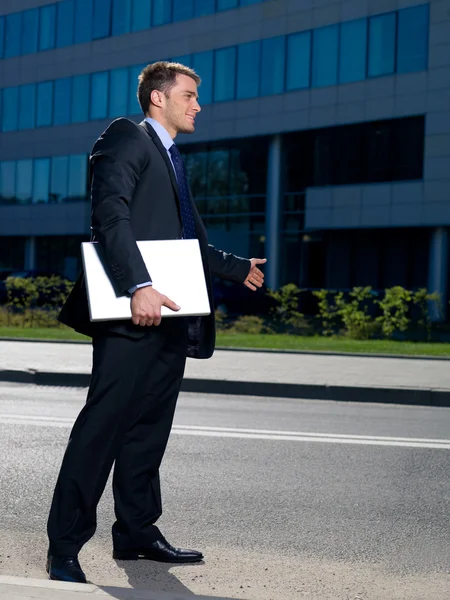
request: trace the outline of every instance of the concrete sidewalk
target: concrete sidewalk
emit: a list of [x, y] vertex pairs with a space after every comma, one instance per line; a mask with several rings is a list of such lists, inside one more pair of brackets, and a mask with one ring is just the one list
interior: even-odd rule
[[[182, 390], [203, 393], [290, 397], [366, 402], [377, 402], [442, 406], [450, 406], [450, 361], [443, 359], [429, 360], [425, 359], [311, 354], [247, 351], [218, 350], [210, 360], [188, 360]], [[0, 381], [66, 386], [89, 386], [92, 351], [90, 344], [14, 341], [0, 341]]]
[[[110, 587], [100, 587], [90, 584], [74, 584], [59, 582], [53, 582], [46, 580], [19, 578], [4, 576], [0, 576], [0, 600], [86, 600], [93, 599], [104, 600], [108, 598], [120, 600], [188, 600], [192, 595], [187, 596], [178, 593], [172, 594], [145, 590], [141, 589]], [[227, 600], [224, 598], [207, 596], [196, 596], [201, 600]]]

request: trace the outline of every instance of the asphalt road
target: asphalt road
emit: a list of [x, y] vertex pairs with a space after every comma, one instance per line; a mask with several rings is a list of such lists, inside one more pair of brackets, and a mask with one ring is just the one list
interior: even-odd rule
[[[100, 585], [126, 585], [203, 595], [218, 595], [255, 600], [308, 598], [326, 600], [442, 600], [450, 597], [450, 409], [374, 405], [301, 400], [199, 396], [185, 393], [180, 399], [173, 433], [163, 465], [162, 476], [165, 511], [159, 525], [171, 543], [201, 549], [205, 554], [205, 564], [175, 567], [142, 561], [138, 563], [114, 562], [111, 557], [110, 527], [113, 521], [112, 497], [109, 485], [99, 506], [99, 527], [96, 535], [79, 556], [90, 580]], [[84, 400], [86, 390], [0, 384], [0, 574], [45, 577], [43, 568], [46, 549], [45, 524], [53, 487], [71, 425]]]

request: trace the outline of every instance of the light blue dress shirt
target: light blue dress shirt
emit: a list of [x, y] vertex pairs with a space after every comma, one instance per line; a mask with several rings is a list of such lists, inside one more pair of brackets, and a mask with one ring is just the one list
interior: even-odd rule
[[[174, 144], [174, 142], [167, 130], [157, 121], [149, 117], [144, 120], [151, 125], [157, 134], [167, 153], [169, 159], [174, 169], [175, 177], [176, 174], [171, 155], [169, 151], [170, 147]], [[138, 288], [145, 287], [152, 285], [151, 281], [138, 284], [128, 289], [129, 294], [133, 294]]]

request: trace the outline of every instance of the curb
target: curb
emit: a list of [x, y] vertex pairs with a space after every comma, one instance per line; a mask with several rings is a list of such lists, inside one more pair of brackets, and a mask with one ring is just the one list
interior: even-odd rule
[[[185, 378], [181, 386], [181, 391], [186, 392], [206, 394], [271, 397], [349, 402], [431, 406], [436, 407], [450, 407], [450, 390], [423, 388], [393, 388], [353, 386], [339, 386], [319, 384], [296, 384], [269, 382], [257, 382]], [[90, 382], [90, 373], [63, 373], [39, 371], [0, 370], [0, 381], [4, 382], [45, 386], [74, 387], [88, 387]]]

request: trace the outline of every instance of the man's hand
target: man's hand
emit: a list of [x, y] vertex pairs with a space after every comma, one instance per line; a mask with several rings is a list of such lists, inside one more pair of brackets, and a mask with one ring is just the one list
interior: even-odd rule
[[267, 263], [267, 259], [261, 259], [254, 258], [250, 259], [251, 265], [248, 276], [243, 284], [253, 291], [256, 291], [257, 288], [261, 288], [263, 284], [264, 280], [264, 273], [256, 266], [258, 265]]
[[157, 291], [151, 285], [137, 289], [133, 294], [131, 300], [132, 321], [135, 325], [146, 326], [159, 326], [161, 322], [161, 307], [165, 306], [174, 311], [178, 312], [181, 308], [171, 300]]

